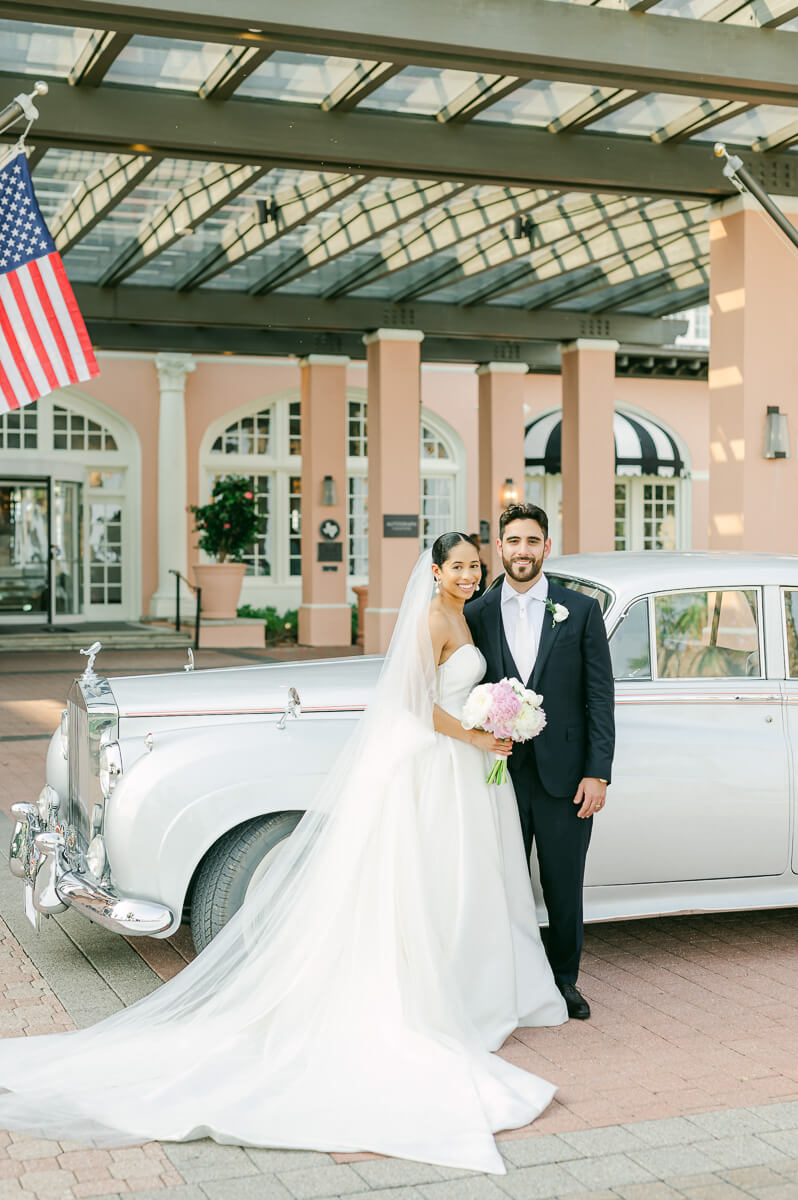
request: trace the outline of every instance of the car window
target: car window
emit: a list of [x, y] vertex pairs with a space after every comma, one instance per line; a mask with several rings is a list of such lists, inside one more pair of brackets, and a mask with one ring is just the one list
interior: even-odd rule
[[547, 570], [546, 574], [549, 580], [561, 586], [598, 600], [602, 614], [606, 612], [612, 600], [612, 594], [593, 581], [581, 580], [555, 574], [550, 574]]
[[660, 678], [677, 678], [760, 677], [757, 593], [753, 590], [729, 589], [700, 591], [654, 596], [657, 673]]
[[640, 599], [632, 604], [625, 617], [615, 631], [610, 641], [610, 650], [615, 680], [650, 679], [651, 675], [648, 605], [647, 599]]
[[798, 677], [798, 589], [785, 589], [783, 594], [786, 629], [787, 652], [788, 664], [787, 669], [788, 677], [793, 678]]

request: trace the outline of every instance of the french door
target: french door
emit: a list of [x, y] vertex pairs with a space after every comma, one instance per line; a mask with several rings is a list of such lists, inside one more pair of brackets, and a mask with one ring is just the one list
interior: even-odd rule
[[81, 546], [81, 485], [75, 481], [54, 480], [50, 477], [8, 477], [0, 477], [0, 623], [40, 625], [57, 623], [80, 614], [82, 610]]

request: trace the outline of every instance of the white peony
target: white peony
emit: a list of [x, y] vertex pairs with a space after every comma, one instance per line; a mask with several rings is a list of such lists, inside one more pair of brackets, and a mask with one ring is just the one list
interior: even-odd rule
[[544, 711], [539, 707], [525, 704], [515, 721], [515, 730], [518, 740], [526, 741], [536, 736], [546, 726], [546, 719]]
[[564, 605], [558, 603], [554, 605], [552, 617], [554, 624], [558, 624], [568, 619], [569, 613], [568, 608]]
[[465, 729], [481, 728], [488, 717], [492, 706], [492, 695], [488, 685], [479, 685], [472, 690], [465, 703], [461, 718], [461, 723]]

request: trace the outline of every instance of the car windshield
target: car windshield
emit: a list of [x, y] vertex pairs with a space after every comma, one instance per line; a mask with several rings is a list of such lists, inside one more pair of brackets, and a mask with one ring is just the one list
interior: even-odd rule
[[612, 602], [612, 594], [605, 588], [592, 581], [564, 576], [557, 574], [551, 574], [547, 573], [547, 577], [553, 582], [567, 588], [597, 599], [603, 615], [607, 610]]

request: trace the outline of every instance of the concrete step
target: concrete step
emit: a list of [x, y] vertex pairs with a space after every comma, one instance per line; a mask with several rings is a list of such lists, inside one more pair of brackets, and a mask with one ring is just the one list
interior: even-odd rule
[[17, 630], [8, 628], [0, 630], [0, 651], [13, 652], [77, 650], [87, 647], [97, 640], [101, 641], [104, 650], [151, 649], [178, 649], [193, 645], [193, 631], [183, 629], [179, 633], [168, 627], [148, 624], [130, 623], [111, 628], [88, 625], [84, 627], [35, 631], [31, 629]]

